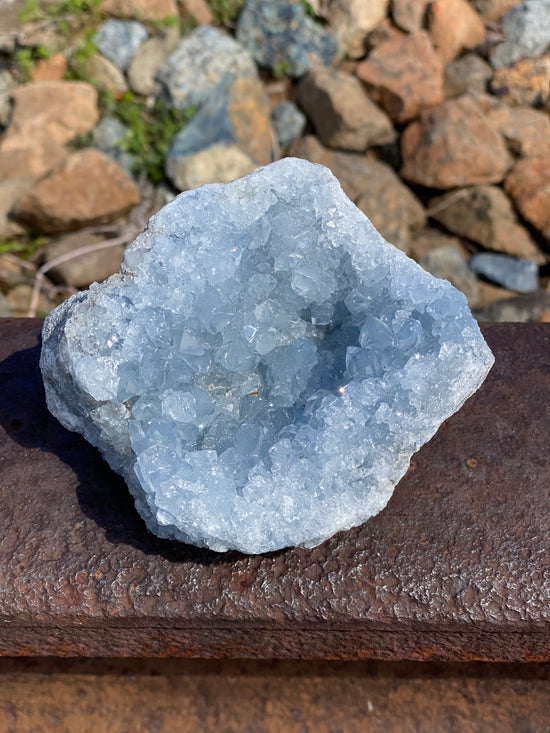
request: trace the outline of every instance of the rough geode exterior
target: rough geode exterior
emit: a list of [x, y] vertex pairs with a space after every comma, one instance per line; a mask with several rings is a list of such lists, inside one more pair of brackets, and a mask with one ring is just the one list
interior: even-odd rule
[[336, 532], [360, 524], [384, 508], [413, 455], [482, 383], [494, 360], [462, 295], [447, 282], [432, 277], [385, 240], [346, 196], [328, 169], [297, 159], [284, 159], [233, 183], [207, 186], [181, 194], [151, 219], [146, 229], [127, 250], [120, 273], [73, 296], [49, 315], [44, 325], [41, 364], [49, 410], [69, 429], [77, 431], [100, 450], [113, 469], [124, 476], [147, 527], [155, 534], [223, 551], [233, 548], [254, 554], [295, 545], [313, 547]]

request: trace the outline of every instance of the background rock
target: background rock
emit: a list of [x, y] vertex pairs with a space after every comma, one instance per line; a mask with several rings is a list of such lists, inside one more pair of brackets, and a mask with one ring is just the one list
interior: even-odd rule
[[178, 17], [178, 9], [175, 0], [103, 0], [100, 7], [102, 12], [121, 18], [133, 18], [157, 20], [163, 19], [167, 17]]
[[512, 199], [516, 207], [523, 217], [529, 222], [550, 242], [550, 156], [546, 155], [521, 160], [516, 163], [505, 179], [504, 186], [506, 192]]
[[50, 174], [36, 183], [17, 203], [14, 213], [17, 219], [40, 231], [53, 233], [67, 231], [96, 223], [108, 221], [126, 212], [140, 201], [140, 195], [137, 186], [126, 176], [118, 165], [97, 150], [87, 149], [71, 154], [64, 163]]
[[435, 0], [430, 4], [429, 17], [429, 31], [434, 47], [443, 60], [445, 64], [451, 61], [464, 49], [472, 49], [481, 44], [485, 36], [485, 27], [481, 18], [466, 0]]
[[382, 22], [386, 15], [389, 0], [370, 0], [366, 2], [362, 0], [331, 0], [328, 4], [326, 15], [331, 30], [340, 45], [343, 52], [352, 59], [361, 58], [365, 52], [365, 41], [367, 34]]
[[491, 91], [508, 104], [513, 105], [541, 106], [548, 102], [550, 95], [550, 55], [534, 59], [524, 58], [510, 65], [495, 71], [490, 83]]
[[163, 35], [148, 39], [137, 50], [127, 71], [128, 80], [132, 90], [139, 94], [146, 96], [157, 93], [158, 82], [156, 82], [156, 76], [162, 65], [178, 45], [179, 41], [179, 34], [177, 29], [169, 29]]
[[368, 98], [360, 81], [346, 73], [325, 66], [316, 66], [303, 77], [297, 90], [297, 101], [311, 120], [322, 143], [328, 147], [360, 152], [371, 146], [381, 145], [393, 141], [395, 134], [390, 118]]
[[550, 293], [540, 290], [533, 293], [525, 294], [508, 299], [504, 299], [493, 303], [476, 314], [476, 318], [480, 321], [503, 322], [523, 322], [538, 321], [542, 313], [550, 309]]
[[425, 186], [445, 189], [463, 185], [485, 182], [498, 182], [502, 180], [511, 162], [502, 138], [490, 125], [478, 107], [468, 95], [454, 100], [450, 100], [439, 106], [422, 114], [419, 120], [411, 123], [402, 134], [402, 146], [403, 166], [400, 174], [406, 179]]
[[446, 66], [444, 76], [444, 93], [446, 98], [451, 98], [459, 96], [468, 90], [475, 90], [483, 93], [486, 91], [488, 82], [491, 78], [493, 73], [491, 67], [477, 55], [472, 53], [469, 53], [451, 62]]
[[366, 61], [360, 63], [357, 68], [357, 76], [366, 83], [371, 96], [390, 116], [395, 121], [401, 123], [416, 117], [420, 111], [443, 101], [443, 66], [441, 60], [432, 47], [429, 37], [424, 31], [413, 35], [381, 44], [368, 57]]
[[422, 258], [419, 263], [422, 267], [436, 277], [447, 279], [455, 287], [466, 295], [470, 308], [476, 308], [479, 298], [479, 286], [478, 281], [474, 273], [469, 269], [467, 264], [458, 250], [452, 246], [443, 246], [431, 251]]
[[487, 113], [488, 120], [502, 135], [510, 151], [516, 156], [525, 157], [550, 154], [550, 121], [547, 113], [535, 109], [519, 107], [513, 108], [506, 107]]
[[256, 167], [255, 162], [235, 145], [227, 145], [216, 143], [198, 152], [169, 159], [167, 170], [168, 174], [178, 191], [190, 190], [209, 183], [224, 183], [251, 173]]
[[472, 0], [472, 4], [479, 14], [486, 20], [493, 21], [498, 19], [505, 15], [510, 10], [514, 7], [520, 4], [521, 0]]
[[487, 249], [528, 259], [540, 264], [546, 263], [546, 259], [525, 228], [519, 223], [510, 201], [500, 187], [486, 185], [477, 185], [458, 192], [454, 191], [430, 201], [431, 217], [445, 226], [450, 232], [474, 241]]
[[8, 124], [11, 113], [11, 96], [12, 90], [16, 87], [16, 83], [11, 73], [6, 69], [0, 70], [0, 126], [5, 126]]
[[[118, 272], [124, 251], [124, 247], [120, 245], [76, 256], [54, 267], [49, 271], [48, 276], [53, 282], [78, 288], [88, 287], [92, 282], [101, 282], [114, 273]], [[103, 242], [105, 238], [86, 232], [74, 233], [61, 237], [57, 243], [47, 248], [45, 262], [48, 263], [57, 258], [75, 252], [79, 249]]]
[[337, 42], [323, 27], [306, 15], [303, 5], [289, 0], [280, 0], [276, 3], [269, 0], [247, 0], [238, 22], [237, 38], [242, 45], [248, 49], [259, 65], [273, 70], [276, 76], [286, 74], [297, 77], [302, 76], [311, 66], [319, 64], [330, 65], [337, 54]]
[[129, 89], [124, 74], [115, 64], [100, 53], [95, 53], [80, 65], [77, 65], [75, 70], [77, 74], [81, 73], [91, 80], [98, 89], [112, 93], [116, 99]]
[[302, 135], [308, 120], [299, 109], [294, 102], [288, 101], [282, 101], [273, 108], [271, 114], [271, 119], [273, 128], [281, 147], [286, 148], [290, 146], [294, 141]]
[[429, 0], [392, 0], [392, 16], [395, 23], [398, 27], [407, 32], [414, 33], [422, 29], [427, 6]]
[[197, 106], [205, 102], [212, 90], [219, 86], [228, 75], [244, 78], [253, 78], [257, 76], [257, 70], [250, 53], [227, 34], [210, 26], [202, 26], [183, 39], [175, 50], [160, 68], [156, 78], [162, 83], [164, 100], [171, 106], [180, 109]]
[[533, 262], [522, 259], [518, 259], [505, 255], [486, 252], [476, 253], [470, 260], [469, 265], [474, 272], [507, 289], [522, 293], [535, 292], [538, 287], [538, 266]]
[[94, 38], [94, 42], [101, 53], [115, 64], [121, 71], [125, 71], [129, 66], [140, 45], [145, 41], [148, 35], [147, 29], [140, 23], [136, 21], [123, 21], [110, 19], [101, 24]]
[[496, 46], [491, 57], [491, 62], [496, 69], [500, 68], [523, 57], [537, 57], [546, 51], [550, 45], [550, 0], [525, 0], [521, 4], [509, 11], [502, 20], [502, 27], [506, 40]]
[[31, 75], [32, 82], [51, 81], [61, 81], [64, 77], [67, 67], [67, 62], [64, 54], [60, 53], [57, 53], [46, 59], [40, 59], [36, 64]]

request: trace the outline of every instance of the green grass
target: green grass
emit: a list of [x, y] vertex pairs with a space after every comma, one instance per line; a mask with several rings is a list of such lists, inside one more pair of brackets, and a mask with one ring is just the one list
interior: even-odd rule
[[8, 240], [0, 241], [0, 255], [8, 253], [14, 254], [20, 257], [27, 258], [31, 256], [37, 249], [44, 246], [47, 242], [46, 236], [36, 236], [24, 241]]
[[43, 20], [51, 18], [59, 18], [60, 16], [89, 14], [96, 15], [99, 13], [99, 5], [102, 0], [61, 0], [57, 3], [45, 5], [38, 0], [27, 0], [18, 15], [19, 22], [23, 24], [30, 22]]
[[188, 124], [194, 113], [195, 109], [177, 110], [169, 108], [158, 99], [149, 107], [145, 102], [138, 100], [129, 92], [116, 101], [109, 94], [103, 94], [100, 99], [100, 105], [105, 112], [117, 118], [130, 129], [122, 143], [123, 149], [135, 157], [135, 172], [144, 174], [152, 183], [158, 183], [164, 176], [164, 158], [175, 135]]
[[22, 80], [26, 82], [30, 81], [35, 63], [39, 60], [46, 59], [51, 56], [51, 51], [46, 46], [40, 45], [30, 48], [19, 48], [16, 52], [14, 56], [15, 63], [21, 75]]
[[240, 13], [244, 5], [244, 0], [208, 0], [208, 3], [213, 14], [214, 18], [217, 23], [231, 28], [234, 27], [238, 19]]

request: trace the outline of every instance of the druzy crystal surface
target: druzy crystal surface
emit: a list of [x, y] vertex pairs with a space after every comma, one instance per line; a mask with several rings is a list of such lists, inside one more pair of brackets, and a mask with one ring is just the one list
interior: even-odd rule
[[383, 239], [344, 193], [328, 169], [289, 157], [230, 184], [205, 186], [182, 194], [156, 214], [125, 255], [120, 273], [73, 296], [49, 315], [44, 326], [41, 364], [49, 408], [67, 428], [82, 433], [126, 480], [148, 528], [157, 535], [223, 551], [233, 548], [253, 554], [296, 545], [312, 547], [341, 530], [357, 525], [382, 510], [409, 464], [410, 457], [481, 384], [494, 360], [461, 294], [445, 281], [436, 279]]

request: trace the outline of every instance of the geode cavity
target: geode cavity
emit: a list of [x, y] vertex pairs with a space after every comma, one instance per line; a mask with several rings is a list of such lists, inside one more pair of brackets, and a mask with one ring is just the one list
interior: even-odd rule
[[481, 384], [494, 360], [462, 295], [447, 282], [433, 277], [384, 240], [344, 193], [328, 168], [287, 158], [232, 183], [206, 186], [181, 194], [151, 219], [146, 229], [127, 250], [119, 274], [72, 297], [49, 315], [44, 326], [41, 364], [49, 409], [64, 425], [97, 446], [113, 468], [124, 476], [148, 528], [156, 534], [222, 551], [235, 548], [253, 554], [294, 545], [313, 547], [339, 530], [356, 526], [383, 509], [409, 464], [410, 457]]

